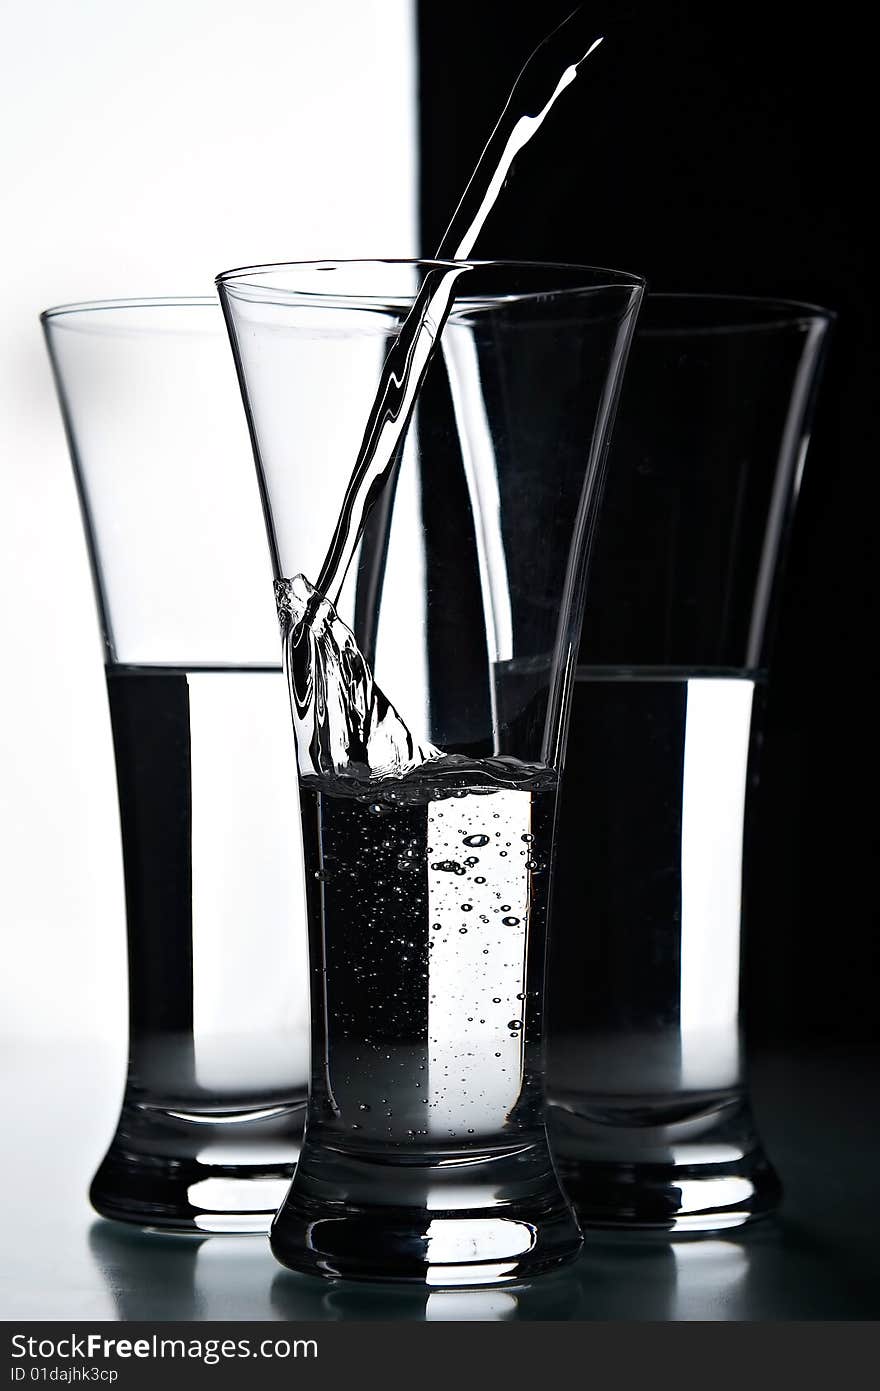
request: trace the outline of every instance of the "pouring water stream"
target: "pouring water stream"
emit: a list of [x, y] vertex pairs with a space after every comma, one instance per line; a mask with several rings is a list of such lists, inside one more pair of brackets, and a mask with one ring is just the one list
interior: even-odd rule
[[333, 535], [315, 585], [302, 575], [275, 582], [302, 774], [364, 781], [400, 776], [426, 762], [442, 758], [442, 751], [429, 744], [417, 745], [396, 709], [377, 687], [355, 637], [336, 612], [339, 594], [372, 510], [392, 480], [419, 391], [454, 301], [457, 280], [469, 267], [461, 262], [470, 254], [518, 153], [532, 140], [559, 97], [601, 42], [580, 6], [535, 49], [520, 72], [436, 251], [437, 265], [428, 270], [416, 298], [388, 354]]

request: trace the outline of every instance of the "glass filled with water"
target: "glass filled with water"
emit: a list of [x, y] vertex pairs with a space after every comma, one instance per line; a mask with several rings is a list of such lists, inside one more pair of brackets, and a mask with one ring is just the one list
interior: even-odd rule
[[82, 505], [100, 614], [119, 802], [128, 922], [129, 1062], [118, 1129], [91, 1186], [91, 1202], [104, 1216], [179, 1231], [265, 1231], [288, 1185], [301, 1141], [308, 1073], [308, 994], [299, 825], [286, 689], [279, 656], [269, 567], [247, 436], [220, 306], [211, 298], [94, 303], [47, 310], [43, 317]]
[[811, 413], [831, 315], [810, 306], [735, 297], [647, 295], [634, 338], [611, 453], [608, 481], [594, 554], [575, 684], [568, 761], [561, 805], [550, 981], [548, 1084], [550, 1131], [561, 1176], [584, 1222], [691, 1232], [736, 1226], [773, 1208], [781, 1190], [754, 1130], [743, 1063], [740, 1018], [742, 883], [750, 788], [754, 788], [777, 578], [808, 446]]
[[[586, 268], [458, 262], [328, 262], [250, 268], [218, 278], [249, 417], [267, 521], [298, 756], [310, 938], [312, 1067], [306, 1136], [293, 1184], [272, 1229], [273, 1251], [288, 1266], [313, 1273], [451, 1284], [493, 1283], [546, 1269], [577, 1252], [581, 1236], [554, 1172], [545, 1130], [543, 1071], [544, 958], [554, 858], [554, 824], [589, 551], [616, 394], [642, 289], [638, 278]], [[416, 369], [421, 389], [407, 397], [407, 375]]]

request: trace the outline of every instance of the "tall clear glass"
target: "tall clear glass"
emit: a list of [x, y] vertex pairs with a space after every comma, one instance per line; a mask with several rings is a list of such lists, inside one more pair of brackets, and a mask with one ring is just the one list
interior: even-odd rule
[[294, 762], [286, 744], [289, 720], [259, 503], [222, 313], [215, 298], [83, 304], [52, 309], [42, 315], [82, 506], [102, 629], [120, 811], [127, 908], [130, 1037], [127, 1079], [117, 1131], [91, 1186], [91, 1203], [106, 1217], [182, 1231], [265, 1231], [287, 1187], [301, 1140], [308, 1072], [308, 987]]
[[461, 268], [456, 298], [402, 445], [397, 479], [376, 501], [338, 596], [314, 593], [378, 386], [384, 358], [433, 263], [360, 262], [264, 267], [225, 273], [218, 279], [251, 426], [273, 557], [299, 759], [312, 975], [312, 1069], [306, 1138], [293, 1184], [272, 1229], [273, 1252], [293, 1269], [353, 1277], [485, 1284], [537, 1272], [575, 1254], [581, 1235], [556, 1179], [546, 1140], [542, 1056], [544, 960], [557, 791], [583, 600], [585, 566], [619, 381], [641, 293], [641, 282], [631, 276], [580, 268], [487, 264]]
[[550, 985], [548, 1068], [551, 1138], [562, 1179], [584, 1222], [692, 1232], [738, 1225], [773, 1208], [781, 1190], [754, 1128], [743, 1064], [740, 1023], [741, 891], [749, 788], [754, 786], [777, 580], [808, 445], [811, 413], [831, 315], [812, 306], [726, 297], [648, 295], [641, 313], [624, 385], [595, 550], [575, 686], [568, 766], [562, 794]]

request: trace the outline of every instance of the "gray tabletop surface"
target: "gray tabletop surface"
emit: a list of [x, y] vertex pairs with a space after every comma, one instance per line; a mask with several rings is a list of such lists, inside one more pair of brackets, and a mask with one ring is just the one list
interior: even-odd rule
[[119, 1090], [118, 1064], [101, 1047], [86, 1042], [36, 1045], [17, 1042], [3, 1048], [2, 1103], [5, 1133], [0, 1190], [0, 1317], [7, 1320], [471, 1320], [855, 1320], [880, 1318], [880, 1108], [877, 1096], [877, 1056], [864, 1049], [777, 1053], [754, 1060], [752, 1093], [766, 1144], [784, 1179], [787, 1195], [779, 1216], [742, 1231], [678, 1242], [588, 1235], [580, 1259], [566, 1270], [523, 1285], [483, 1291], [426, 1291], [319, 1281], [285, 1271], [273, 1261], [265, 1237], [175, 1237], [148, 1234], [97, 1218], [85, 1199], [89, 1179], [108, 1139], [108, 1096]]

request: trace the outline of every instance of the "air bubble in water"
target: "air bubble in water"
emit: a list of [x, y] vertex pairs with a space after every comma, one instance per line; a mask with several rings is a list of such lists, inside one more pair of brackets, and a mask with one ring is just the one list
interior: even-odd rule
[[459, 876], [463, 875], [465, 871], [464, 867], [454, 860], [445, 860], [431, 863], [431, 869], [440, 872], [453, 873]]
[[489, 836], [482, 834], [473, 834], [463, 838], [463, 842], [467, 847], [478, 848], [483, 847], [489, 843]]

